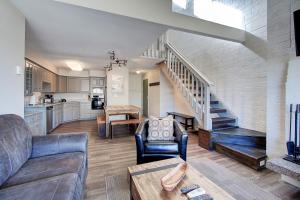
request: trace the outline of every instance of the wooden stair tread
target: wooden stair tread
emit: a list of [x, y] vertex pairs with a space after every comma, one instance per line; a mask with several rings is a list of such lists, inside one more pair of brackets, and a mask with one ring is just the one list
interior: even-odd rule
[[219, 124], [230, 123], [234, 123], [235, 121], [235, 119], [234, 118], [226, 117], [215, 117], [217, 118], [212, 118], [212, 123], [215, 124]]
[[233, 135], [244, 136], [257, 137], [261, 137], [266, 138], [266, 133], [253, 130], [241, 128], [229, 128], [231, 129], [219, 130], [215, 130], [214, 133], [224, 134]]
[[238, 126], [227, 124], [215, 124], [214, 126], [214, 123], [212, 127], [213, 131], [219, 131], [228, 129], [239, 128]]
[[223, 108], [210, 108], [210, 113], [223, 113], [227, 112], [227, 110]]
[[226, 148], [239, 153], [247, 156], [257, 160], [258, 159], [263, 159], [267, 157], [266, 152], [266, 150], [253, 147], [248, 146], [238, 145], [223, 143], [218, 142], [218, 143], [215, 144], [218, 145], [224, 148]]
[[220, 102], [218, 101], [210, 101], [210, 104], [218, 104]]

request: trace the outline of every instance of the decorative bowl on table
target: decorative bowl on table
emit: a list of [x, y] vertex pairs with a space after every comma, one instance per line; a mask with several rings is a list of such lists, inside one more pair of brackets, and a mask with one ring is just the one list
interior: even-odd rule
[[164, 190], [168, 191], [172, 191], [180, 182], [184, 177], [188, 168], [188, 166], [186, 162], [182, 163], [181, 163], [178, 165], [167, 174], [163, 177], [161, 179], [161, 184], [164, 189]]

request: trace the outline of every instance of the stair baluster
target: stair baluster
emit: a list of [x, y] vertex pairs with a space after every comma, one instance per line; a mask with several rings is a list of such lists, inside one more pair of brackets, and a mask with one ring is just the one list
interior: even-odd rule
[[193, 66], [186, 61], [170, 44], [166, 44], [167, 66], [167, 73], [176, 86], [186, 99], [189, 104], [194, 111], [196, 117], [199, 122], [201, 127], [210, 130], [212, 129], [210, 114], [210, 83], [200, 76], [198, 75]]

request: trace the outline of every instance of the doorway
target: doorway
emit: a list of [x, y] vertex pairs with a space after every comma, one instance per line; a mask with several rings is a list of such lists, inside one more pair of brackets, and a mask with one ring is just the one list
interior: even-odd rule
[[148, 79], [144, 79], [143, 82], [143, 115], [146, 117], [148, 117]]

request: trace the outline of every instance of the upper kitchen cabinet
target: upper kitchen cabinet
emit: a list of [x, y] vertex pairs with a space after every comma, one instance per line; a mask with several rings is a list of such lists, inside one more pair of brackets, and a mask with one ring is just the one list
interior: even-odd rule
[[81, 92], [90, 92], [90, 82], [89, 78], [81, 78]]
[[105, 78], [101, 77], [92, 77], [90, 78], [91, 88], [96, 87], [105, 87]]
[[90, 90], [89, 84], [90, 86], [89, 78], [77, 77], [68, 77], [67, 80], [67, 91], [70, 92], [78, 93], [81, 92], [89, 92]]
[[33, 92], [42, 92], [42, 69], [39, 67], [35, 65], [33, 68]]
[[27, 96], [32, 95], [32, 92], [56, 92], [56, 83], [57, 75], [54, 73], [27, 59], [26, 58], [25, 65], [25, 73], [26, 71], [25, 78], [25, 95]]
[[25, 63], [25, 72], [24, 79], [25, 77], [24, 84], [25, 88], [24, 89], [25, 96], [33, 95], [32, 94], [33, 90], [32, 85], [33, 67], [29, 64], [31, 63]]
[[73, 92], [75, 93], [80, 92], [81, 88], [81, 82], [79, 78], [77, 77], [68, 77], [67, 80], [67, 91], [72, 93]]
[[67, 78], [66, 76], [62, 76], [58, 75], [57, 77], [56, 88], [56, 92], [65, 93], [67, 92]]

